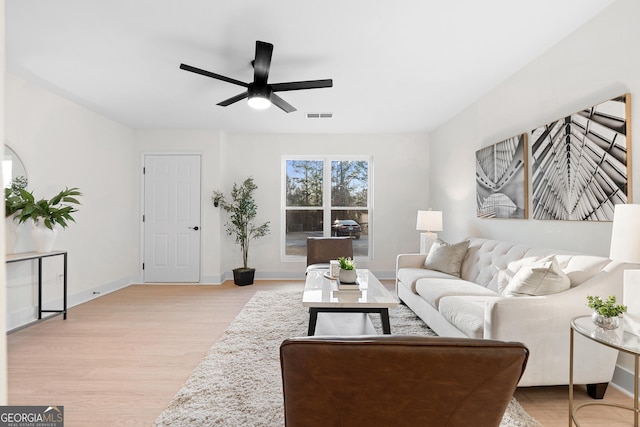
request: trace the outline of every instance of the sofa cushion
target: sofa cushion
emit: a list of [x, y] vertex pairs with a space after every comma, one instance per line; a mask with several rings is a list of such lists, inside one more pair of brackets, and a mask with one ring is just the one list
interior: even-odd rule
[[436, 309], [439, 310], [439, 306], [441, 298], [448, 296], [498, 296], [498, 294], [477, 284], [459, 279], [442, 280], [436, 279], [419, 279], [416, 283], [416, 292], [427, 302]]
[[442, 316], [450, 323], [470, 338], [483, 338], [484, 330], [484, 313], [485, 303], [488, 298], [494, 298], [497, 296], [449, 296], [441, 298], [439, 311]]
[[535, 262], [521, 267], [510, 280], [503, 292], [504, 296], [514, 296], [531, 295], [535, 296], [552, 294], [567, 290], [570, 286], [570, 281], [567, 275], [561, 269], [554, 254]]
[[450, 244], [438, 238], [433, 244], [428, 254], [424, 264], [424, 268], [443, 272], [460, 278], [460, 271], [462, 263], [467, 251], [469, 244], [468, 240], [454, 244]]
[[426, 278], [449, 279], [457, 279], [456, 277], [448, 274], [433, 270], [429, 270], [424, 268], [400, 268], [397, 273], [397, 277], [398, 281], [409, 287], [413, 293], [417, 293], [416, 288], [416, 283], [419, 279]]

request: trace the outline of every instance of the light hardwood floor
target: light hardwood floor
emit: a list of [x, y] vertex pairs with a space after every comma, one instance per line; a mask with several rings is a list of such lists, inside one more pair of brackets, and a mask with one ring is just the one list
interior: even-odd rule
[[[229, 282], [219, 286], [207, 285], [134, 285], [70, 309], [67, 321], [59, 316], [8, 335], [9, 405], [64, 405], [66, 427], [151, 426], [158, 414], [164, 409], [198, 363], [256, 291], [278, 289], [303, 289], [302, 281], [257, 281], [254, 285], [239, 287]], [[568, 387], [535, 387], [518, 389], [515, 396], [528, 413], [548, 427], [568, 426]], [[586, 408], [580, 411], [582, 426], [615, 426], [632, 425], [632, 413], [613, 409]], [[632, 399], [610, 387], [604, 401], [631, 404]], [[576, 388], [576, 399], [580, 402], [591, 400], [582, 389]]]

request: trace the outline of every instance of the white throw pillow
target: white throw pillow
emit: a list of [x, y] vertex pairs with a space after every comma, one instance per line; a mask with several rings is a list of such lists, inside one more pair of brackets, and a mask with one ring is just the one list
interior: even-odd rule
[[454, 244], [449, 244], [438, 238], [433, 244], [428, 254], [424, 264], [424, 267], [428, 269], [443, 272], [460, 278], [460, 272], [463, 260], [467, 252], [468, 248], [470, 242], [468, 240]]
[[554, 255], [551, 255], [529, 265], [522, 266], [511, 279], [503, 292], [503, 296], [518, 296], [529, 295], [536, 296], [552, 294], [564, 291], [570, 289], [570, 281], [567, 275], [561, 269]]
[[505, 290], [508, 286], [513, 278], [515, 273], [510, 270], [506, 268], [498, 271], [497, 278], [497, 292], [501, 295], [505, 295]]

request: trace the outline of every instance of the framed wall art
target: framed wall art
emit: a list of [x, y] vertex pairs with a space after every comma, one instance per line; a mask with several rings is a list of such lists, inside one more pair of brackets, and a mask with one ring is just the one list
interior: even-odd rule
[[532, 215], [534, 219], [545, 220], [613, 221], [614, 204], [630, 203], [630, 94], [625, 94], [538, 127], [531, 132], [532, 150]]
[[477, 216], [483, 218], [518, 218], [523, 219], [527, 218], [527, 204], [528, 200], [527, 183], [527, 134], [521, 134], [476, 151], [476, 186]]

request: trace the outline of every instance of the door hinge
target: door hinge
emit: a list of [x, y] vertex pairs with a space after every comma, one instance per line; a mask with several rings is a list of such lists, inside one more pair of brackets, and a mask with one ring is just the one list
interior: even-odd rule
[[142, 222], [145, 222], [145, 216], [143, 213], [142, 218]]
[[145, 263], [142, 263], [142, 268], [144, 271], [145, 267]]
[[143, 166], [143, 175], [146, 174], [146, 167]]

